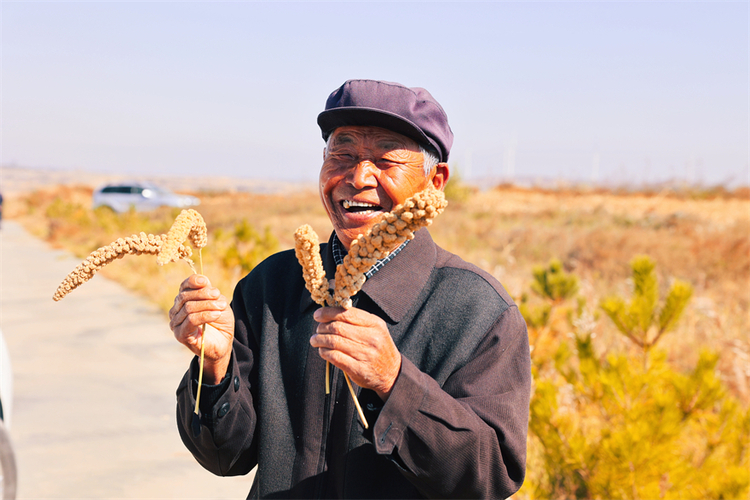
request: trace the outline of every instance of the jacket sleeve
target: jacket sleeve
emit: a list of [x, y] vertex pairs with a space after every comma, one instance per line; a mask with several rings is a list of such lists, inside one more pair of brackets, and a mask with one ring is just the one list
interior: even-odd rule
[[[235, 336], [229, 372], [219, 390], [226, 388], [218, 398], [210, 398], [216, 401], [212, 406], [205, 405], [202, 394], [201, 408], [203, 415], [198, 419], [194, 414], [197, 371], [198, 364], [194, 361], [182, 380], [177, 390], [177, 420], [179, 433], [184, 444], [202, 466], [216, 475], [229, 476], [247, 474], [257, 463], [257, 442], [254, 438], [257, 425], [256, 399], [252, 391], [257, 385], [257, 365], [254, 355], [254, 337], [249, 330], [244, 304], [237, 286], [231, 306], [235, 315]], [[214, 392], [220, 386], [214, 386]]]
[[404, 476], [426, 496], [432, 498], [507, 498], [519, 489], [524, 479], [531, 379], [528, 337], [525, 324], [517, 308], [513, 305], [501, 315], [477, 348], [469, 362], [450, 376], [442, 387], [403, 356], [401, 372], [374, 426], [373, 443], [378, 453], [395, 462]]

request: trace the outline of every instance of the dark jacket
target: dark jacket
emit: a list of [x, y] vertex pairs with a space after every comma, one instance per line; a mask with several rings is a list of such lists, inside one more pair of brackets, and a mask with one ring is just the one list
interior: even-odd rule
[[[312, 312], [318, 307], [305, 288], [300, 267], [292, 250], [269, 257], [238, 284], [232, 304], [237, 323], [228, 390], [214, 404], [198, 437], [191, 430], [196, 375], [194, 362], [178, 389], [178, 425], [184, 443], [204, 467], [218, 475], [244, 474], [260, 464], [250, 496], [265, 498], [309, 497], [328, 498], [505, 498], [517, 490], [524, 479], [531, 374], [528, 338], [524, 321], [504, 289], [492, 276], [436, 246], [426, 230], [420, 230], [402, 252], [365, 283], [354, 305], [384, 319], [403, 358], [402, 370], [385, 405], [372, 390], [359, 390], [359, 398], [371, 427], [366, 431], [357, 416], [341, 372], [334, 368], [331, 396], [325, 396], [325, 363], [308, 342], [316, 327]], [[321, 246], [326, 274], [332, 278], [335, 268], [329, 245]]]

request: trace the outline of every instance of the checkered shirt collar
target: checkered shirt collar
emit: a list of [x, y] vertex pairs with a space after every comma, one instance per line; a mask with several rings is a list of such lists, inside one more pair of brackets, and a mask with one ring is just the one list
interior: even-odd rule
[[[377, 261], [365, 274], [367, 279], [371, 278], [377, 271], [381, 269], [401, 251], [408, 244], [410, 240], [406, 240], [406, 241], [384, 258]], [[334, 233], [332, 241], [332, 252], [334, 260], [337, 266], [343, 263], [344, 258], [348, 253], [335, 233]]]

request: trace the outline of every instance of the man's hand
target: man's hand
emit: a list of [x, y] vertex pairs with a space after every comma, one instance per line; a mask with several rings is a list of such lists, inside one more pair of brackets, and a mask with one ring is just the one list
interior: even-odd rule
[[199, 275], [191, 275], [181, 285], [173, 306], [169, 312], [170, 326], [177, 340], [186, 346], [196, 355], [200, 355], [201, 345], [201, 325], [207, 324], [205, 332], [204, 372], [205, 383], [211, 385], [219, 383], [226, 374], [231, 357], [234, 328], [234, 316], [227, 300], [218, 289], [211, 286], [207, 277]]
[[338, 307], [325, 307], [315, 311], [314, 319], [319, 323], [316, 334], [311, 337], [310, 342], [312, 346], [318, 348], [320, 356], [345, 372], [360, 387], [374, 390], [383, 401], [387, 400], [401, 369], [401, 355], [393, 342], [385, 322], [376, 316], [357, 308], [345, 309]]

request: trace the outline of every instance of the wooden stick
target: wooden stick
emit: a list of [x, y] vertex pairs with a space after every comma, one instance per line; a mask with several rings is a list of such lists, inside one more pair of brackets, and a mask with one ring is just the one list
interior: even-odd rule
[[361, 407], [359, 403], [358, 399], [349, 379], [346, 373], [342, 369], [342, 372], [346, 381], [351, 395], [355, 405], [360, 418], [366, 430], [369, 428], [368, 424]]
[[[199, 406], [201, 391], [203, 374], [204, 360], [205, 336], [206, 325], [203, 323], [201, 330], [201, 346], [199, 368], [198, 386], [197, 390], [195, 407], [194, 412], [197, 416], [199, 413]], [[200, 272], [203, 276], [202, 248], [199, 248], [199, 256]]]
[[326, 391], [326, 395], [330, 394], [330, 362], [326, 360], [326, 371], [325, 375], [326, 379], [325, 384]]
[[199, 406], [201, 391], [203, 374], [204, 358], [205, 337], [205, 333], [206, 325], [202, 325], [201, 338], [201, 347], [199, 369], [198, 386], [197, 390], [195, 407], [194, 412], [197, 416], [199, 413]]

